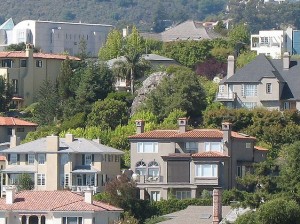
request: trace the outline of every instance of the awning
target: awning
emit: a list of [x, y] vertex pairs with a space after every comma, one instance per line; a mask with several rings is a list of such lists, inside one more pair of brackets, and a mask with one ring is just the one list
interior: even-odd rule
[[27, 165], [25, 166], [19, 165], [11, 167], [10, 167], [3, 170], [1, 171], [4, 173], [35, 173], [36, 171], [35, 166]]

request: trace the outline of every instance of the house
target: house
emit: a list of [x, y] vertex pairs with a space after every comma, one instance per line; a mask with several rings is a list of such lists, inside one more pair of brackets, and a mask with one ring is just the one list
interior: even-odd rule
[[75, 57], [63, 55], [54, 54], [38, 53], [33, 53], [32, 45], [27, 44], [25, 51], [0, 52], [0, 76], [2, 76], [7, 80], [12, 83], [13, 87], [13, 93], [14, 95], [12, 103], [18, 108], [28, 105], [35, 102], [37, 96], [39, 91], [45, 80], [53, 82], [55, 81], [60, 73], [61, 65], [62, 61], [66, 60], [68, 56], [69, 60], [81, 60]]
[[18, 118], [10, 117], [4, 117], [0, 116], [0, 143], [9, 142], [12, 135], [17, 135], [21, 141], [22, 140], [23, 140], [29, 132], [35, 131], [38, 125], [38, 124], [26, 121]]
[[230, 123], [222, 123], [222, 130], [214, 129], [199, 129], [187, 130], [187, 118], [180, 118], [178, 121], [179, 130], [156, 130], [144, 132], [144, 121], [140, 120], [136, 121], [136, 126], [137, 130], [135, 135], [129, 137], [131, 148], [131, 169], [136, 173], [132, 176], [137, 182], [137, 186], [140, 190], [140, 195], [141, 199], [148, 197], [153, 200], [167, 199], [168, 193], [172, 193], [179, 199], [198, 197], [204, 189], [212, 190], [213, 188], [220, 187], [224, 189], [229, 189], [237, 187], [236, 177], [244, 176], [245, 172], [251, 171], [253, 163], [259, 162], [266, 159], [267, 150], [263, 148], [255, 146], [256, 139], [254, 137], [232, 131], [232, 127]]
[[4, 32], [12, 35], [7, 35], [5, 44], [0, 45], [3, 48], [11, 44], [17, 44], [21, 43], [32, 44], [36, 47], [41, 49], [43, 52], [59, 54], [63, 52], [67, 52], [71, 55], [78, 55], [82, 49], [82, 42], [86, 43], [86, 53], [93, 57], [97, 57], [99, 49], [105, 42], [108, 34], [113, 27], [112, 25], [98, 24], [79, 23], [63, 22], [28, 20], [24, 20]]
[[299, 74], [300, 64], [300, 60], [291, 60], [288, 53], [285, 52], [282, 59], [270, 59], [266, 56], [262, 54], [259, 55], [251, 62], [235, 72], [235, 61], [233, 56], [228, 56], [228, 65], [227, 76], [223, 78], [219, 84], [219, 90], [216, 97], [217, 101], [221, 102], [226, 106], [232, 108], [239, 108], [243, 107], [251, 109], [257, 107], [264, 107], [268, 109], [286, 110], [289, 109], [300, 109], [300, 95], [299, 86], [300, 78]]
[[206, 26], [206, 24], [202, 22], [192, 20], [188, 20], [176, 26], [170, 28], [160, 33], [141, 33], [142, 36], [146, 38], [156, 39], [165, 42], [177, 41], [182, 40], [197, 40], [195, 41], [206, 39], [212, 39], [219, 38], [222, 36], [221, 35], [214, 31], [212, 27]]
[[[42, 191], [68, 189], [76, 192], [80, 192], [86, 189], [92, 189], [94, 193], [102, 191], [107, 181], [116, 177], [120, 172], [120, 158], [123, 154], [122, 151], [100, 144], [98, 140], [89, 140], [82, 138], [76, 138], [71, 134], [66, 134], [65, 138], [61, 138], [57, 136], [50, 136], [3, 150], [2, 152], [6, 157], [6, 167], [1, 174], [1, 184], [5, 179], [5, 183], [2, 189], [4, 195], [8, 185], [18, 185], [19, 175], [25, 173], [29, 174], [34, 182], [34, 190]], [[16, 136], [12, 136], [11, 145], [16, 145]]]
[[0, 199], [0, 224], [58, 224], [103, 224], [109, 224], [120, 219], [120, 214], [124, 211], [121, 209], [99, 201], [93, 201], [92, 195], [92, 191], [89, 190], [85, 191], [84, 195], [68, 191], [26, 191], [16, 192], [15, 187], [9, 187], [7, 190], [6, 198]]
[[260, 54], [264, 54], [274, 59], [280, 59], [284, 52], [289, 52], [290, 55], [300, 54], [300, 30], [295, 30], [289, 27], [285, 30], [265, 30], [259, 31], [259, 34], [251, 35], [251, 50], [256, 51], [258, 56]]
[[[155, 54], [143, 54], [141, 58], [148, 62], [149, 62], [152, 69], [156, 69], [162, 67], [168, 67], [172, 65], [178, 65], [180, 64], [173, 59], [162, 56]], [[122, 77], [116, 79], [115, 86], [116, 90], [127, 90], [130, 88], [130, 84], [126, 78], [120, 78]], [[106, 62], [109, 68], [112, 68], [116, 62], [123, 61], [123, 62], [126, 60], [124, 56], [120, 56], [122, 57], [115, 58], [110, 60]]]

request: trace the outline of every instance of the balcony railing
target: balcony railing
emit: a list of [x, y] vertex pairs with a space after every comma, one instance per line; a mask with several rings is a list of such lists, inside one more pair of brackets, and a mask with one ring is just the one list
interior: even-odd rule
[[151, 184], [154, 183], [159, 183], [163, 182], [163, 176], [151, 176], [141, 175], [137, 177], [136, 180], [137, 183], [147, 183]]
[[94, 194], [100, 192], [100, 188], [96, 186], [78, 186], [74, 185], [76, 186], [71, 186], [71, 191], [74, 192], [84, 192], [86, 190], [93, 190], [93, 192]]
[[212, 185], [216, 186], [219, 185], [219, 178], [217, 177], [195, 177], [194, 180], [194, 184], [197, 185]]
[[236, 98], [236, 93], [234, 92], [228, 93], [224, 93], [218, 92], [216, 95], [216, 100], [219, 101], [234, 101]]

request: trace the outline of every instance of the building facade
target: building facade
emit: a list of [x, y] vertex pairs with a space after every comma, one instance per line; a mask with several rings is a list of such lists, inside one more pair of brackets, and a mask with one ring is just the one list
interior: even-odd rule
[[[13, 87], [13, 103], [17, 108], [29, 105], [35, 101], [40, 88], [46, 80], [53, 82], [55, 82], [60, 72], [62, 60], [63, 61], [67, 59], [66, 55], [49, 54], [39, 53], [33, 53], [32, 45], [27, 44], [25, 52], [20, 51], [4, 52], [0, 52], [0, 76], [2, 76], [7, 80], [12, 83]], [[71, 60], [81, 60], [75, 57], [69, 56], [68, 58]]]
[[[82, 138], [76, 138], [71, 134], [67, 134], [65, 138], [60, 138], [57, 136], [50, 136], [3, 150], [2, 152], [6, 157], [6, 167], [2, 172], [2, 179], [1, 183], [5, 183], [1, 190], [4, 195], [7, 187], [11, 185], [18, 185], [19, 178], [21, 174], [28, 173], [34, 182], [34, 190], [42, 191], [66, 189], [70, 189], [71, 191], [80, 192], [87, 189], [91, 189], [95, 192], [99, 192], [103, 190], [106, 182], [111, 179], [115, 178], [120, 172], [120, 158], [124, 153], [119, 150], [103, 145], [96, 141], [89, 140]], [[12, 142], [16, 141], [16, 137], [12, 136]]]
[[[11, 44], [18, 44], [23, 42], [27, 44], [32, 44], [36, 47], [41, 49], [43, 52], [59, 54], [67, 52], [71, 55], [76, 55], [81, 52], [83, 45], [87, 45], [85, 50], [88, 55], [92, 57], [96, 57], [100, 48], [105, 42], [108, 34], [113, 27], [112, 25], [96, 24], [81, 23], [59, 22], [47, 21], [25, 20], [17, 24], [12, 29], [12, 35], [8, 35], [5, 45], [1, 44], [2, 48]], [[11, 32], [10, 30], [5, 32]]]
[[223, 78], [219, 84], [219, 90], [216, 97], [217, 101], [221, 102], [226, 106], [232, 108], [245, 108], [252, 109], [256, 107], [263, 107], [269, 109], [283, 110], [294, 109], [300, 109], [300, 97], [299, 86], [300, 78], [299, 74], [300, 64], [300, 60], [291, 60], [289, 54], [285, 52], [282, 59], [271, 59], [263, 54], [258, 55], [254, 60], [235, 72], [235, 60], [233, 56], [228, 56], [228, 63], [227, 76]]
[[16, 192], [15, 187], [7, 188], [7, 193], [6, 198], [0, 199], [0, 224], [77, 224], [109, 224], [120, 219], [120, 214], [124, 211], [121, 209], [99, 201], [93, 201], [92, 194], [89, 190], [85, 191], [84, 195], [67, 191], [26, 191]]
[[179, 130], [157, 130], [144, 132], [144, 121], [140, 120], [136, 122], [137, 130], [137, 134], [129, 137], [131, 145], [131, 168], [134, 172], [133, 178], [137, 181], [137, 185], [140, 189], [140, 197], [143, 199], [148, 197], [153, 200], [167, 199], [170, 192], [180, 199], [198, 197], [204, 189], [211, 190], [216, 187], [220, 187], [224, 189], [229, 189], [237, 187], [236, 178], [244, 175], [246, 171], [251, 171], [253, 163], [265, 160], [267, 151], [268, 150], [255, 146], [255, 138], [250, 136], [231, 131], [231, 123], [222, 123], [222, 130], [214, 129], [201, 129], [187, 130], [187, 119], [183, 118], [178, 120]]

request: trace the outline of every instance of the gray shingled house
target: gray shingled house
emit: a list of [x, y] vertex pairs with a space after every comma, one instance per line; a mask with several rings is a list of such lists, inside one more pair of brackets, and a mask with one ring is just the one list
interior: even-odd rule
[[235, 61], [233, 56], [228, 56], [228, 65], [227, 76], [223, 78], [219, 84], [219, 90], [216, 97], [216, 100], [231, 108], [239, 108], [243, 107], [251, 109], [257, 107], [264, 107], [270, 109], [284, 110], [291, 109], [300, 109], [300, 60], [290, 60], [290, 56], [285, 52], [282, 59], [271, 59], [262, 54], [258, 55], [255, 59], [245, 66], [235, 72]]

